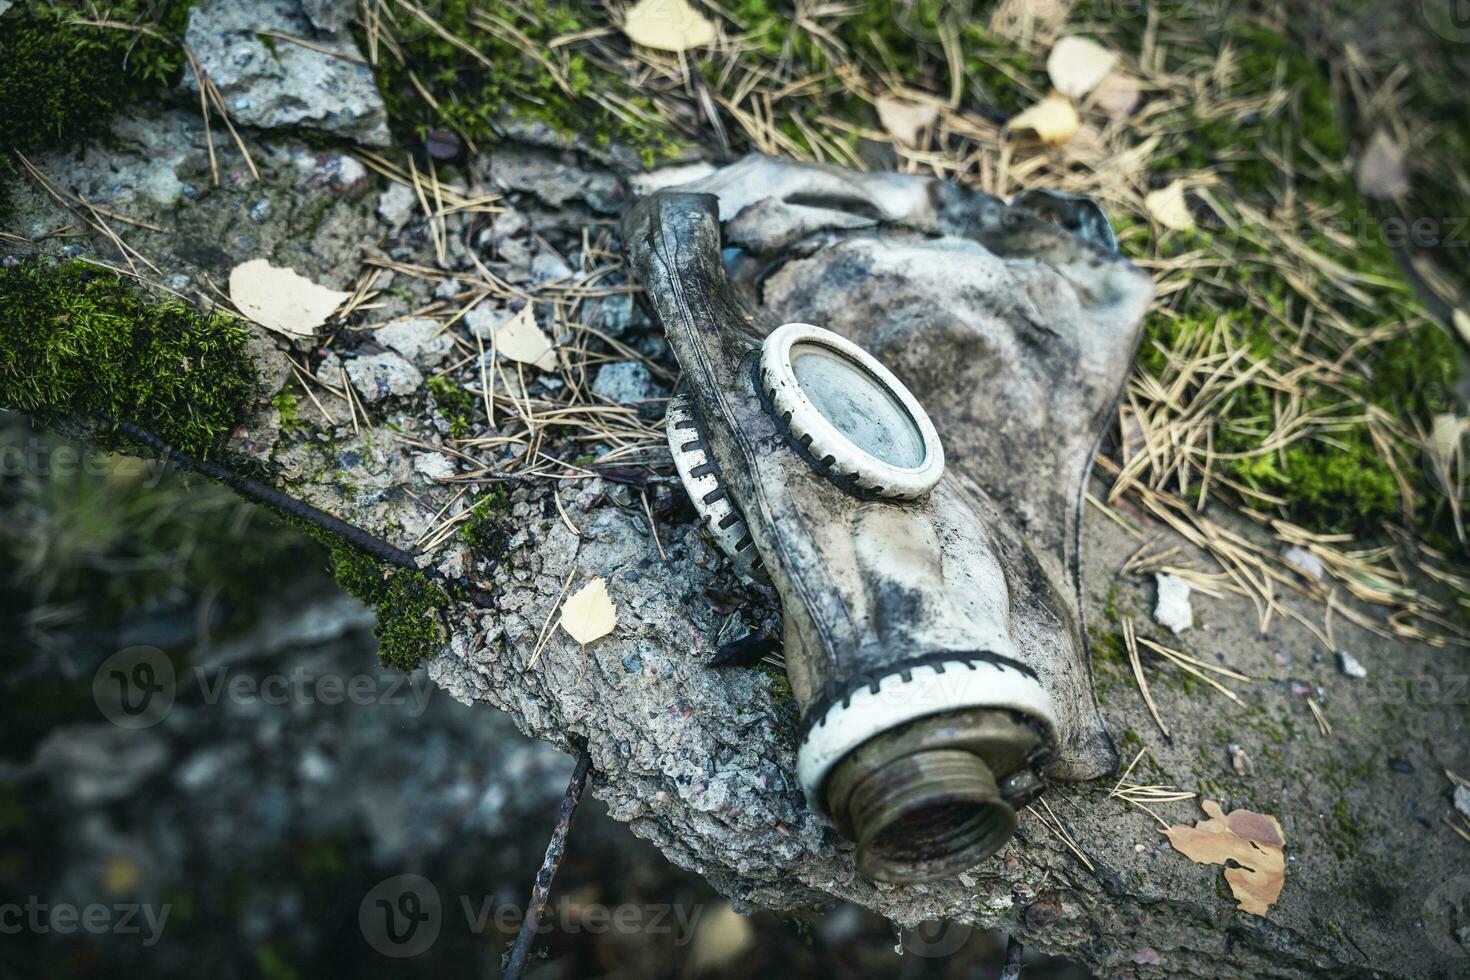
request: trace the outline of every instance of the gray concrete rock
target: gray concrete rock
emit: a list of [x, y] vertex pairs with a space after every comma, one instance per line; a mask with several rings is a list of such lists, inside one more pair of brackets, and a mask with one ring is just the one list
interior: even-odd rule
[[601, 367], [592, 385], [593, 393], [616, 403], [628, 405], [634, 405], [656, 399], [666, 394], [655, 382], [649, 370], [643, 363], [635, 361], [607, 363]]
[[[386, 113], [369, 68], [361, 62], [354, 41], [344, 31], [337, 36], [317, 32], [308, 13], [297, 0], [207, 0], [192, 9], [184, 40], [219, 91], [235, 123], [264, 128], [303, 126], [377, 147], [390, 143]], [[272, 31], [306, 39], [339, 54], [331, 54], [279, 39], [264, 40], [261, 31]], [[183, 89], [197, 95], [198, 88], [192, 72], [184, 72]], [[335, 4], [319, 3], [311, 5], [324, 18]]]
[[377, 354], [349, 359], [345, 362], [346, 371], [355, 391], [367, 402], [372, 403], [386, 398], [409, 395], [423, 386], [423, 377], [417, 368], [396, 353], [385, 352]]
[[637, 306], [634, 296], [629, 292], [604, 296], [588, 301], [586, 316], [586, 321], [589, 326], [611, 337], [618, 338], [630, 329], [647, 323], [647, 318]]
[[419, 206], [417, 198], [412, 189], [406, 185], [393, 182], [378, 195], [377, 214], [395, 233], [412, 218]]
[[54, 730], [37, 748], [33, 769], [54, 776], [60, 790], [77, 806], [85, 807], [126, 797], [167, 764], [169, 755], [165, 742], [150, 731], [126, 729], [106, 722]]
[[438, 320], [416, 318], [391, 322], [375, 331], [372, 336], [375, 341], [396, 351], [405, 358], [419, 365], [432, 367], [442, 363], [455, 348], [452, 337]]
[[357, 5], [353, 0], [301, 0], [301, 6], [309, 19], [318, 30], [334, 33], [341, 31], [351, 20], [356, 13]]
[[488, 357], [488, 346], [494, 333], [511, 315], [509, 310], [492, 301], [484, 300], [468, 311], [463, 317], [463, 321], [473, 337], [486, 344]]
[[625, 198], [620, 182], [610, 173], [581, 167], [564, 155], [509, 143], [499, 146], [489, 154], [489, 174], [493, 183], [502, 190], [531, 193], [549, 205], [559, 206], [580, 201], [602, 213], [615, 213]]
[[415, 472], [434, 480], [446, 479], [455, 475], [456, 469], [453, 458], [443, 453], [423, 453], [415, 456], [413, 463]]

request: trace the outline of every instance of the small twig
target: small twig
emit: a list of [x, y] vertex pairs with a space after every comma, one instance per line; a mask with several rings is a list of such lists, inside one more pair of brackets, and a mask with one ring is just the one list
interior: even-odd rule
[[580, 800], [591, 762], [590, 755], [584, 747], [580, 752], [570, 780], [540, 869], [537, 874], [526, 913], [509, 955], [503, 976], [504, 980], [519, 980], [523, 973], [529, 953], [542, 917], [552, 881], [562, 858], [571, 821]]
[[1021, 962], [1023, 951], [1023, 946], [1014, 935], [1008, 935], [1004, 964], [999, 980], [1018, 980], [1021, 972]]
[[132, 440], [157, 452], [179, 467], [193, 471], [224, 484], [243, 496], [331, 533], [370, 556], [391, 565], [423, 574], [451, 591], [461, 592], [479, 605], [494, 608], [495, 598], [481, 589], [461, 586], [451, 581], [434, 567], [420, 568], [411, 554], [357, 526], [350, 524], [311, 505], [255, 480], [242, 476], [223, 464], [195, 458], [172, 448], [157, 435], [133, 423], [99, 411], [97, 417], [125, 434]]

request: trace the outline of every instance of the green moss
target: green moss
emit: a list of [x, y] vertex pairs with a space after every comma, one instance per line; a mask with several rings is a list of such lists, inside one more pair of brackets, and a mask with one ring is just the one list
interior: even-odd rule
[[435, 406], [439, 412], [450, 424], [450, 434], [452, 438], [459, 439], [467, 437], [472, 433], [478, 401], [470, 392], [443, 377], [431, 377], [426, 384], [433, 397]]
[[1126, 664], [1128, 659], [1123, 634], [1116, 632], [1104, 633], [1097, 631], [1090, 631], [1090, 649], [1092, 657], [1095, 663]]
[[[1247, 19], [1222, 4], [1154, 4], [1160, 15], [1159, 42], [1173, 70], [1192, 72], [1230, 46], [1234, 68], [1225, 98], [1251, 101], [1281, 90], [1288, 96], [1268, 111], [1206, 117], [1191, 105], [1159, 127], [1165, 138], [1152, 165], [1163, 182], [1175, 171], [1212, 170], [1227, 179], [1226, 195], [1275, 214], [1292, 195], [1327, 210], [1348, 240], [1308, 225], [1294, 231], [1317, 254], [1366, 280], [1358, 287], [1372, 296], [1371, 306], [1345, 301], [1334, 304], [1348, 332], [1315, 330], [1304, 344], [1307, 352], [1327, 363], [1347, 357], [1345, 376], [1329, 385], [1305, 385], [1294, 411], [1319, 419], [1344, 418], [1267, 456], [1256, 455], [1285, 406], [1271, 385], [1244, 385], [1216, 411], [1215, 449], [1224, 474], [1250, 490], [1286, 500], [1279, 506], [1246, 492], [1245, 502], [1317, 532], [1376, 532], [1384, 521], [1405, 522], [1431, 537], [1449, 509], [1422, 505], [1443, 496], [1430, 487], [1419, 459], [1387, 456], [1362, 419], [1373, 408], [1396, 420], [1427, 419], [1450, 408], [1458, 361], [1453, 341], [1435, 325], [1422, 325], [1389, 341], [1353, 346], [1353, 332], [1374, 333], [1420, 318], [1421, 312], [1350, 177], [1350, 169], [1322, 165], [1342, 160], [1348, 151], [1326, 79], [1289, 32], [1269, 18]], [[1160, 378], [1170, 374], [1170, 354], [1191, 348], [1198, 338], [1221, 332], [1275, 372], [1286, 374], [1299, 365], [1304, 299], [1248, 232], [1203, 228], [1197, 233], [1172, 236], [1159, 249], [1166, 256], [1194, 249], [1214, 250], [1237, 257], [1224, 272], [1230, 282], [1197, 281], [1166, 310], [1150, 313], [1139, 361], [1143, 370]], [[1120, 47], [1138, 49], [1145, 26], [1142, 17], [1109, 17], [1110, 8], [1083, 3], [1074, 13], [1075, 23], [1096, 16], [1095, 26]], [[1125, 235], [1125, 250], [1137, 256], [1149, 242]], [[1257, 296], [1271, 312], [1241, 305], [1241, 296]], [[1408, 480], [1412, 499], [1402, 494], [1401, 476]]]
[[509, 490], [506, 484], [496, 484], [481, 494], [471, 510], [471, 515], [460, 533], [461, 540], [471, 546], [479, 557], [485, 560], [496, 560], [503, 552], [509, 537], [509, 531], [505, 519], [509, 506]]
[[[101, 413], [143, 426], [182, 452], [201, 458], [215, 456], [230, 432], [249, 413], [257, 386], [257, 370], [248, 351], [249, 331], [229, 316], [202, 313], [181, 301], [160, 302], [125, 280], [82, 262], [55, 264], [33, 257], [0, 272], [0, 405], [28, 413], [43, 423], [71, 417], [95, 419]], [[125, 439], [102, 440], [124, 446]]]
[[780, 702], [794, 702], [795, 698], [787, 675], [784, 669], [762, 662], [755, 666], [771, 680], [770, 692], [773, 700]]
[[315, 531], [315, 535], [331, 548], [331, 568], [338, 583], [351, 594], [375, 608], [376, 618], [374, 633], [380, 644], [379, 657], [383, 664], [408, 672], [414, 670], [425, 659], [438, 653], [447, 638], [439, 614], [448, 604], [448, 595], [421, 572], [388, 566], [321, 532]]
[[[379, 10], [384, 29], [396, 39], [396, 52], [382, 50], [374, 72], [391, 122], [400, 135], [420, 140], [434, 126], [448, 126], [479, 145], [498, 141], [497, 125], [505, 113], [544, 122], [561, 135], [575, 135], [602, 145], [613, 139], [645, 154], [650, 162], [675, 147], [650, 100], [625, 77], [599, 69], [572, 45], [550, 48], [552, 39], [603, 25], [607, 22], [588, 18], [585, 9], [555, 0], [531, 0], [518, 6], [513, 15], [495, 5], [462, 0], [426, 0], [418, 5], [435, 26], [400, 6], [387, 4]], [[645, 125], [611, 112], [589, 95], [611, 93], [650, 119]], [[497, 33], [480, 26], [497, 18], [509, 23], [530, 43], [518, 45], [503, 28]], [[533, 54], [538, 54], [556, 63], [561, 83]], [[358, 26], [359, 43], [369, 50], [369, 36]], [[420, 84], [436, 103], [431, 106], [419, 92]]]
[[[1215, 446], [1227, 474], [1246, 487], [1288, 500], [1282, 511], [1289, 520], [1318, 531], [1372, 531], [1385, 520], [1407, 519], [1424, 530], [1435, 515], [1428, 507], [1407, 515], [1394, 467], [1362, 423], [1344, 424], [1326, 440], [1302, 439], [1271, 455], [1229, 456], [1256, 452], [1272, 429], [1276, 410], [1274, 390], [1262, 385], [1243, 386], [1219, 412]], [[1372, 405], [1395, 419], [1426, 418], [1452, 409], [1453, 387], [1459, 370], [1454, 342], [1435, 324], [1424, 324], [1394, 339], [1365, 349], [1357, 369], [1332, 388], [1306, 386], [1302, 411], [1325, 417], [1359, 417]], [[1234, 345], [1247, 345], [1256, 359], [1270, 362], [1292, 343], [1291, 338], [1272, 334], [1252, 311], [1208, 309], [1195, 319], [1154, 312], [1146, 322], [1147, 339], [1140, 352], [1139, 362], [1146, 372], [1162, 377], [1168, 369], [1168, 352], [1190, 346], [1198, 332], [1226, 331]], [[1412, 460], [1397, 460], [1398, 470], [1409, 481], [1416, 503], [1435, 497], [1422, 467]], [[1258, 277], [1251, 287], [1264, 290], [1272, 284], [1248, 269], [1235, 274]]]
[[[113, 112], [123, 105], [166, 90], [180, 75], [185, 57], [176, 39], [183, 34], [189, 4], [184, 0], [118, 0], [94, 3], [33, 1], [15, 4], [0, 20], [0, 92], [4, 93], [4, 111], [0, 113], [0, 146], [23, 151], [45, 146], [69, 145], [103, 130]], [[72, 23], [75, 19], [104, 20], [138, 26], [142, 32]]]
[[298, 400], [295, 395], [288, 392], [282, 391], [271, 400], [279, 415], [282, 431], [294, 431], [305, 427], [306, 423], [300, 411]]

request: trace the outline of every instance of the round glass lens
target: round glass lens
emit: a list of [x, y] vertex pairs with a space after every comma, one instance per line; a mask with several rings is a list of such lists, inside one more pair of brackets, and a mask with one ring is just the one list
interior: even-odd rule
[[793, 372], [802, 392], [831, 424], [853, 444], [878, 460], [898, 468], [912, 469], [924, 464], [925, 451], [922, 433], [908, 412], [880, 381], [861, 366], [838, 352], [819, 344], [799, 342], [792, 346], [790, 355]]

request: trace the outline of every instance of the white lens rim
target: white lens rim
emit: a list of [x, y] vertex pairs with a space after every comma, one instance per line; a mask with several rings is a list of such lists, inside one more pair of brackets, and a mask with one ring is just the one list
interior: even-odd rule
[[[857, 488], [862, 494], [887, 499], [913, 500], [925, 496], [937, 485], [944, 472], [944, 452], [937, 431], [919, 401], [881, 362], [856, 344], [838, 334], [812, 324], [795, 322], [782, 325], [765, 338], [761, 353], [761, 383], [776, 415], [794, 439], [820, 463], [830, 460], [822, 469], [843, 488]], [[892, 465], [859, 447], [829, 421], [804, 392], [792, 365], [792, 349], [801, 343], [826, 347], [868, 374], [897, 401], [917, 427], [925, 454], [920, 465], [911, 468]]]

